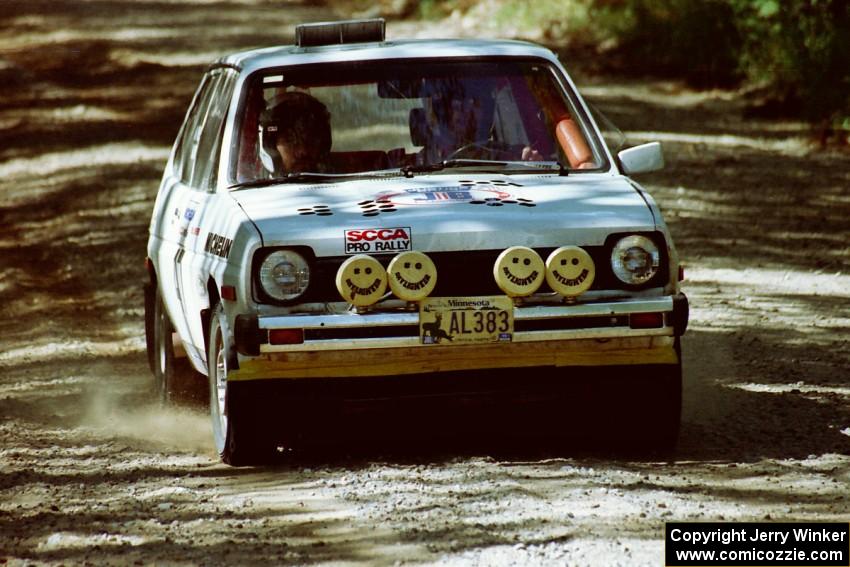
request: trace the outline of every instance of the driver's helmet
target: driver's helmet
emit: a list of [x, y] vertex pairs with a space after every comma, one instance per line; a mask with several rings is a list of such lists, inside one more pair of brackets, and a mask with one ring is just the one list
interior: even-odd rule
[[267, 108], [260, 116], [259, 127], [259, 154], [264, 167], [273, 174], [283, 172], [283, 165], [277, 146], [278, 138], [283, 137], [291, 143], [303, 145], [315, 145], [322, 156], [329, 154], [332, 143], [330, 123], [330, 114], [324, 104], [310, 94], [300, 91], [289, 91], [278, 95], [268, 103]]

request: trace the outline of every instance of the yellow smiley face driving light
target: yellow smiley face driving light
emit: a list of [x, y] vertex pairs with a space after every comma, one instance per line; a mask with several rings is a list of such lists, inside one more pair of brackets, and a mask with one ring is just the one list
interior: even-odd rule
[[545, 267], [543, 261], [537, 252], [530, 248], [521, 246], [514, 246], [503, 251], [498, 257], [494, 265], [493, 273], [498, 287], [510, 297], [521, 297], [533, 294], [540, 286], [545, 279]]
[[565, 297], [573, 297], [582, 293], [590, 288], [595, 278], [595, 265], [590, 255], [582, 248], [575, 246], [564, 246], [553, 251], [546, 260], [546, 280], [550, 288]]
[[355, 306], [366, 306], [374, 304], [385, 294], [387, 286], [387, 275], [385, 269], [375, 258], [360, 253], [348, 259], [340, 266], [336, 275], [336, 286], [343, 299]]
[[426, 254], [416, 251], [408, 251], [398, 254], [390, 263], [387, 270], [390, 290], [399, 298], [408, 301], [420, 301], [428, 296], [434, 289], [437, 279], [437, 270], [432, 260]]

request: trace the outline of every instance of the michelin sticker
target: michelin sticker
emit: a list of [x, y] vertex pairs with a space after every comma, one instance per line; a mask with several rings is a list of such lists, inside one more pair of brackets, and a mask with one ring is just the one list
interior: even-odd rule
[[410, 227], [394, 227], [392, 228], [362, 229], [347, 229], [344, 233], [345, 254], [382, 253], [407, 251], [411, 249], [412, 233]]
[[204, 247], [204, 252], [226, 259], [228, 258], [233, 243], [232, 239], [210, 232], [207, 237]]

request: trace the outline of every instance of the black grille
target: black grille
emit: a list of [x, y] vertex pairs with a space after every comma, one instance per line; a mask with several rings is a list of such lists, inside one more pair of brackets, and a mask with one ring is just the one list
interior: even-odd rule
[[[431, 296], [468, 296], [503, 295], [493, 276], [493, 267], [496, 259], [502, 250], [482, 251], [432, 252], [427, 254], [435, 263], [438, 275], [436, 288]], [[304, 298], [303, 302], [317, 302], [342, 301], [335, 285], [335, 279], [338, 268], [348, 258], [342, 257], [317, 259], [311, 277], [310, 288]], [[612, 284], [613, 277], [607, 267], [608, 261], [605, 247], [584, 247], [592, 257], [596, 265], [597, 273], [592, 289], [609, 289], [617, 286]], [[394, 255], [376, 255], [375, 257], [386, 267]], [[544, 260], [555, 248], [541, 248], [536, 250]], [[537, 292], [542, 293], [552, 292], [545, 280]]]
[[594, 317], [584, 317], [530, 320], [516, 320], [514, 326], [514, 330], [518, 332], [527, 331], [543, 331], [570, 330], [594, 328], [626, 327], [630, 324], [627, 316], [596, 316]]
[[[504, 295], [495, 282], [492, 271], [496, 259], [502, 250], [427, 252], [436, 265], [438, 276], [436, 288], [431, 295], [436, 297]], [[661, 268], [651, 280], [640, 286], [627, 286], [614, 276], [610, 267], [610, 250], [614, 243], [622, 234], [611, 234], [603, 246], [582, 246], [592, 256], [596, 269], [596, 276], [590, 290], [631, 290], [662, 286], [668, 277], [667, 271], [668, 261], [663, 236], [659, 233], [639, 233], [653, 239], [661, 252]], [[310, 286], [304, 296], [298, 299], [298, 303], [343, 301], [334, 285], [338, 268], [349, 256], [313, 258], [311, 250], [305, 247], [292, 247], [311, 261]], [[386, 268], [395, 255], [391, 254], [373, 255]], [[534, 248], [545, 261], [555, 248]], [[257, 254], [254, 264], [254, 277], [256, 282], [256, 273], [264, 254]], [[551, 289], [544, 281], [537, 293], [551, 293]], [[260, 301], [275, 303], [260, 293]], [[330, 210], [324, 210], [324, 214], [331, 214]], [[379, 199], [376, 204], [383, 205]]]
[[414, 337], [419, 335], [419, 325], [385, 325], [382, 326], [339, 328], [305, 329], [304, 336], [306, 340], [358, 339], [400, 337]]
[[[382, 326], [338, 328], [304, 329], [304, 340], [361, 339], [376, 338], [419, 337], [419, 325], [388, 325]], [[629, 327], [629, 316], [594, 316], [588, 317], [524, 320], [516, 320], [514, 326], [516, 332], [570, 330], [596, 328]]]

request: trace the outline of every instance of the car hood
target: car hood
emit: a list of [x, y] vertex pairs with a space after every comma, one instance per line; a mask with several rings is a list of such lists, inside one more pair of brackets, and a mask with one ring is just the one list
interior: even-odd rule
[[589, 174], [561, 177], [554, 175], [503, 176], [489, 175], [436, 175], [407, 178], [361, 179], [332, 184], [302, 185], [291, 184], [235, 191], [231, 194], [259, 230], [265, 246], [310, 246], [318, 257], [359, 253], [385, 253], [412, 249], [424, 251], [491, 250], [516, 245], [535, 247], [555, 247], [570, 244], [584, 246], [601, 245], [610, 233], [656, 230], [655, 220], [643, 196], [626, 178]]

